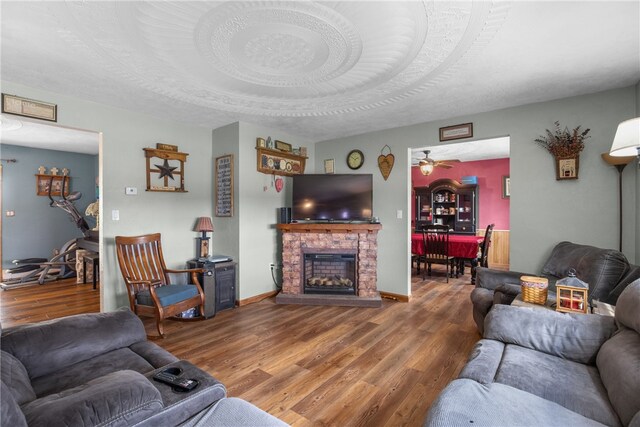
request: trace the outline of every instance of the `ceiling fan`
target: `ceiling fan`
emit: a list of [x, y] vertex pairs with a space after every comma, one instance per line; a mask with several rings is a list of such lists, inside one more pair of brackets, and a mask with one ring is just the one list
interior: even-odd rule
[[425, 158], [420, 160], [418, 164], [422, 174], [426, 176], [431, 174], [435, 167], [443, 167], [441, 168], [449, 169], [454, 166], [447, 163], [450, 162], [460, 162], [460, 160], [456, 159], [438, 161], [434, 160], [429, 157], [430, 150], [424, 150]]

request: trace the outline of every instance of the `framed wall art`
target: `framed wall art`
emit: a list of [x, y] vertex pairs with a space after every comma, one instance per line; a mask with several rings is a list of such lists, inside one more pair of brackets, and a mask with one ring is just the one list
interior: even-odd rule
[[467, 123], [439, 128], [439, 137], [440, 141], [446, 141], [467, 138], [473, 137], [473, 123]]
[[503, 176], [502, 179], [502, 198], [510, 198], [510, 176]]
[[232, 217], [234, 200], [233, 191], [234, 178], [233, 173], [233, 155], [229, 154], [215, 158], [215, 211], [215, 216], [220, 217]]
[[15, 115], [57, 122], [57, 105], [55, 104], [39, 101], [2, 93], [2, 112]]
[[579, 159], [578, 155], [573, 157], [555, 157], [556, 165], [556, 180], [578, 179], [579, 163]]
[[153, 148], [143, 148], [146, 160], [146, 191], [157, 192], [187, 192], [185, 189], [184, 167], [188, 154], [176, 151]]
[[334, 174], [335, 172], [335, 163], [334, 159], [328, 159], [324, 160], [324, 170], [325, 174]]

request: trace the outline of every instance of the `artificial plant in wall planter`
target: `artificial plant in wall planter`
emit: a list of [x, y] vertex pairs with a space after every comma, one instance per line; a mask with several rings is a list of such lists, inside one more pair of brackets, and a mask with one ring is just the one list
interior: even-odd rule
[[538, 144], [551, 153], [555, 157], [556, 171], [556, 180], [574, 179], [578, 179], [579, 163], [579, 154], [584, 148], [585, 142], [591, 129], [587, 129], [581, 132], [581, 125], [571, 130], [566, 127], [561, 129], [559, 121], [555, 121], [553, 130], [546, 129], [546, 133], [533, 141]]

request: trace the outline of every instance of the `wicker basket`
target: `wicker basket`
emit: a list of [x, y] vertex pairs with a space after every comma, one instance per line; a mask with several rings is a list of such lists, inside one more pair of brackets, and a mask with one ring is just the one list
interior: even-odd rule
[[547, 278], [531, 276], [523, 276], [520, 278], [522, 291], [522, 300], [525, 302], [543, 305], [546, 303], [548, 291], [548, 280]]

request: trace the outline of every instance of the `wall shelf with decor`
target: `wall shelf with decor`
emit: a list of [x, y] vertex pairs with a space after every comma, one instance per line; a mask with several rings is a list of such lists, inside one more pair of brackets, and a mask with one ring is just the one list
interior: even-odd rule
[[49, 186], [51, 186], [51, 196], [61, 196], [61, 192], [64, 179], [64, 196], [68, 196], [70, 193], [70, 176], [55, 175], [36, 174], [36, 180], [37, 196], [49, 196]]
[[262, 147], [256, 147], [257, 153], [257, 171], [263, 173], [268, 174], [290, 176], [304, 173], [307, 157], [286, 152]]

